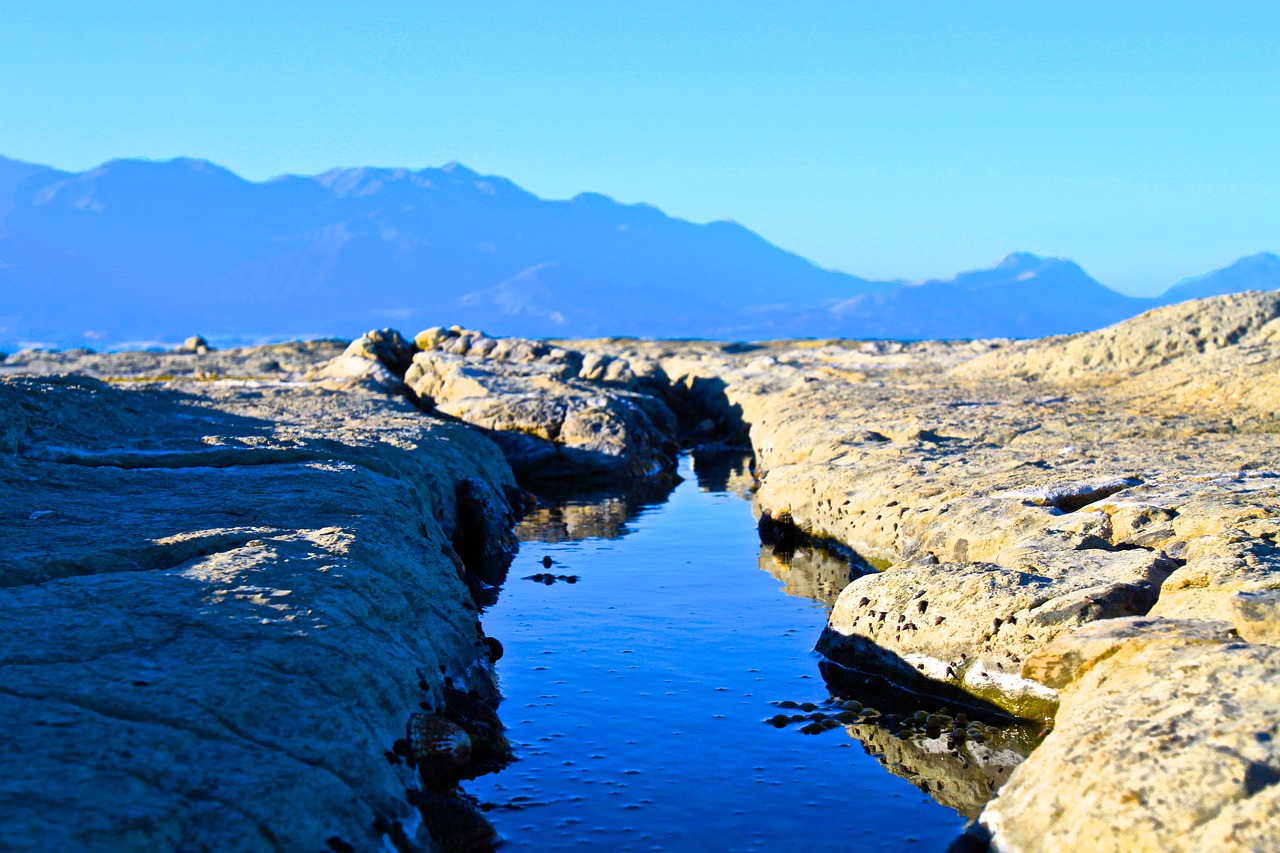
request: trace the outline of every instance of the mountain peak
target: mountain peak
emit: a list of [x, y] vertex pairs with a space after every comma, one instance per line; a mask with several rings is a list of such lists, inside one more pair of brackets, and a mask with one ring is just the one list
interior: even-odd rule
[[481, 177], [478, 173], [458, 161], [451, 161], [441, 166], [439, 171], [454, 177], [472, 179]]
[[1057, 259], [1049, 258], [1025, 251], [1016, 251], [1008, 254], [997, 263], [993, 269], [1003, 270], [1007, 271], [1029, 269]]
[[1236, 261], [1231, 267], [1267, 267], [1280, 266], [1280, 255], [1270, 252], [1263, 251], [1253, 255], [1243, 257]]
[[1280, 289], [1280, 256], [1270, 252], [1262, 252], [1241, 258], [1229, 265], [1202, 275], [1181, 280], [1167, 290], [1160, 301], [1168, 303], [1250, 290], [1271, 290]]

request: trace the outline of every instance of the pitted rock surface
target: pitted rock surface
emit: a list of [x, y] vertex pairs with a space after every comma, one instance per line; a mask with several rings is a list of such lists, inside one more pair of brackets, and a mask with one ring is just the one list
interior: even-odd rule
[[[1280, 589], [1280, 295], [1252, 292], [1170, 306], [1093, 334], [1026, 342], [782, 342], [754, 345], [612, 341], [591, 345], [630, 363], [638, 378], [667, 380], [675, 397], [708, 416], [747, 422], [757, 457], [759, 511], [810, 536], [842, 543], [888, 570], [853, 580], [840, 595], [820, 647], [842, 664], [892, 673], [904, 681], [945, 681], [1027, 716], [1056, 717], [1056, 728], [1010, 779], [982, 823], [995, 832], [994, 849], [1270, 849], [1280, 844], [1279, 761], [1270, 746], [1279, 736], [1270, 684], [1280, 683], [1280, 662], [1274, 660], [1275, 590]], [[1032, 662], [1046, 648], [1099, 626], [1138, 618], [1178, 627], [1168, 644], [1111, 656], [1073, 680]]]

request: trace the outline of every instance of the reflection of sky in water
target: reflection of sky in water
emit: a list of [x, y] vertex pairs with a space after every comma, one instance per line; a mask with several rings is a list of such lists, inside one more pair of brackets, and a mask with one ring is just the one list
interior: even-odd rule
[[[496, 604], [484, 617], [486, 632], [504, 642], [506, 655], [497, 666], [505, 699], [500, 710], [520, 759], [501, 773], [469, 782], [465, 789], [494, 808], [488, 813], [512, 849], [693, 850], [825, 850], [942, 849], [965, 821], [892, 774], [839, 730], [812, 737], [765, 724], [779, 700], [820, 702], [828, 696], [812, 648], [825, 622], [827, 606], [784, 594], [778, 579], [755, 569], [761, 555], [749, 508], [740, 496], [700, 490], [686, 459], [682, 472], [686, 479], [664, 504], [639, 509], [613, 539], [527, 541]], [[547, 571], [580, 577], [579, 583], [546, 585], [521, 578]], [[556, 561], [549, 571], [540, 564], [545, 555]]]

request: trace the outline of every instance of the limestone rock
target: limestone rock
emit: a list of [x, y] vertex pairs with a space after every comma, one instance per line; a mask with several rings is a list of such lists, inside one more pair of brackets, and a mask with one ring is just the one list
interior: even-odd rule
[[1147, 622], [1097, 632], [1082, 628], [1080, 641], [1056, 651], [1059, 662], [1077, 655], [1090, 665], [1072, 664], [1061, 677], [1074, 676], [1064, 694], [1054, 731], [1014, 774], [981, 816], [996, 850], [1086, 849], [1102, 851], [1269, 850], [1280, 836], [1280, 811], [1276, 795], [1280, 773], [1280, 685], [1280, 648], [1214, 638], [1196, 626], [1161, 626]]
[[1138, 317], [1092, 333], [1021, 344], [1012, 349], [973, 360], [962, 369], [966, 373], [1018, 374], [1046, 380], [1096, 380], [1099, 374], [1133, 375], [1167, 364], [1174, 360], [1238, 345], [1244, 338], [1257, 334], [1273, 336], [1280, 327], [1272, 323], [1280, 317], [1280, 295], [1273, 292], [1246, 292], [1181, 303], [1156, 309]]
[[439, 411], [487, 430], [518, 474], [537, 479], [598, 479], [625, 480], [654, 476], [674, 469], [676, 454], [674, 417], [663, 401], [628, 387], [628, 373], [622, 360], [585, 359], [581, 353], [542, 343], [515, 339], [492, 340], [471, 332], [444, 338], [433, 350], [416, 354], [405, 380], [417, 397], [430, 402]]
[[[499, 487], [514, 480], [496, 448], [470, 428], [425, 417], [402, 399], [275, 380], [102, 382], [88, 378], [11, 376], [0, 380], [0, 513], [6, 520], [0, 576], [0, 710], [6, 745], [0, 753], [0, 846], [15, 850], [322, 849], [333, 836], [358, 849], [378, 849], [393, 830], [421, 848], [432, 844], [406, 792], [421, 785], [412, 769], [387, 758], [420, 703], [443, 710], [449, 686], [493, 692], [492, 673], [453, 542], [460, 525], [459, 484], [469, 479]], [[235, 370], [233, 356], [210, 353]]]
[[405, 340], [396, 330], [384, 329], [369, 332], [352, 342], [340, 356], [310, 370], [304, 378], [309, 381], [326, 383], [331, 387], [343, 387], [360, 385], [389, 394], [399, 393], [403, 389], [402, 379], [412, 360], [415, 345]]
[[1233, 622], [1235, 629], [1240, 637], [1249, 642], [1280, 646], [1280, 589], [1269, 589], [1237, 592], [1232, 601], [1235, 610]]

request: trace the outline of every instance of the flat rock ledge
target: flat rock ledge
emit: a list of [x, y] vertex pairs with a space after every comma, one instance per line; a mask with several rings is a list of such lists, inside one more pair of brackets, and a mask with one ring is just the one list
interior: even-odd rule
[[[955, 792], [953, 806], [978, 817], [956, 850], [1276, 850], [1280, 840], [1280, 294], [1248, 293], [1171, 306], [1092, 334], [1025, 342], [814, 341], [737, 344], [603, 340], [559, 344], [490, 338], [458, 328], [428, 330], [411, 343], [390, 331], [370, 334], [341, 352], [326, 342], [230, 356], [209, 351], [130, 359], [139, 390], [104, 389], [84, 379], [9, 379], [1, 387], [0, 453], [12, 530], [0, 600], [6, 618], [0, 698], [19, 738], [0, 784], [0, 813], [16, 815], [10, 837], [74, 849], [87, 838], [176, 846], [293, 847], [345, 832], [368, 843], [396, 832], [427, 838], [404, 797], [413, 773], [385, 758], [415, 707], [443, 711], [453, 688], [488, 690], [487, 644], [465, 603], [469, 573], [458, 554], [460, 515], [504, 512], [512, 474], [487, 434], [525, 477], [640, 480], [670, 468], [677, 435], [735, 440], [747, 429], [756, 455], [756, 507], [767, 527], [837, 544], [877, 567], [840, 591], [819, 646], [832, 665], [979, 701], [1045, 724], [1041, 743], [1026, 760], [988, 761]], [[92, 353], [56, 358], [27, 353], [0, 364], [0, 374], [75, 362], [92, 373]], [[924, 756], [884, 742], [878, 752], [927, 780]], [[306, 369], [310, 381], [262, 382], [244, 366], [256, 358], [262, 371]], [[226, 365], [173, 384], [174, 359]], [[424, 419], [404, 398], [441, 416]]]
[[[491, 659], [496, 649], [482, 634], [457, 542], [490, 554], [516, 548], [504, 488], [515, 484], [497, 447], [470, 427], [423, 416], [406, 398], [360, 387], [333, 389], [300, 377], [342, 347], [324, 342], [247, 351], [111, 355], [29, 353], [6, 361], [0, 383], [0, 507], [5, 529], [0, 565], [0, 707], [5, 747], [0, 753], [0, 848], [18, 850], [439, 850], [438, 840], [482, 837], [486, 828], [453, 799], [430, 792], [436, 769], [406, 763], [433, 719], [451, 733], [494, 694]], [[18, 375], [71, 369], [103, 377]]]
[[900, 342], [815, 341], [751, 345], [618, 341], [577, 344], [627, 361], [638, 377], [662, 377], [688, 405], [749, 424], [759, 483], [757, 509], [770, 525], [850, 548], [884, 570], [854, 579], [840, 594], [818, 648], [841, 667], [883, 674], [917, 689], [955, 689], [1052, 727], [1039, 746], [1011, 774], [956, 849], [1032, 850], [1271, 850], [1280, 847], [1280, 657], [1280, 293], [1247, 293], [1170, 306], [1095, 333], [1033, 341]]

